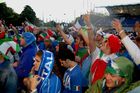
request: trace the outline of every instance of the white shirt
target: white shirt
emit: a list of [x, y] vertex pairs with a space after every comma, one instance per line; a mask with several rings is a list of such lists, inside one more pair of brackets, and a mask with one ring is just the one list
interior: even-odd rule
[[121, 40], [124, 45], [131, 56], [136, 64], [139, 65], [140, 63], [140, 50], [136, 44], [127, 36], [125, 37]]

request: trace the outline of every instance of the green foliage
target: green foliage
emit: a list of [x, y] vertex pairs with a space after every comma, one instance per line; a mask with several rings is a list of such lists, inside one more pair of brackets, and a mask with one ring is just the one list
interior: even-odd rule
[[11, 23], [15, 25], [16, 25], [19, 17], [19, 14], [15, 13], [12, 8], [8, 7], [7, 6], [5, 3], [0, 3], [0, 13], [1, 11], [0, 15], [0, 19], [6, 20], [5, 21], [7, 26], [8, 25]]
[[49, 21], [51, 22], [47, 22], [46, 25], [48, 27], [55, 27], [56, 23], [55, 21]]
[[22, 12], [21, 11], [20, 17], [20, 21], [22, 21], [22, 22], [27, 20], [33, 24], [34, 24], [34, 23], [36, 19], [36, 14], [32, 8], [28, 5], [27, 4]]
[[36, 26], [40, 27], [44, 26], [45, 23], [41, 20], [38, 18], [37, 17], [34, 23]]
[[31, 22], [32, 24], [36, 24], [38, 26], [43, 25], [41, 23], [41, 19], [40, 21], [37, 17], [36, 19], [36, 14], [32, 8], [28, 5], [25, 6], [23, 11], [22, 11], [20, 15], [13, 11], [15, 10], [11, 9], [13, 8], [7, 7], [6, 3], [0, 3], [0, 19], [6, 20], [5, 21], [5, 22], [8, 27], [10, 23], [11, 25], [11, 23], [16, 26], [19, 25], [21, 25], [22, 22], [27, 21]]

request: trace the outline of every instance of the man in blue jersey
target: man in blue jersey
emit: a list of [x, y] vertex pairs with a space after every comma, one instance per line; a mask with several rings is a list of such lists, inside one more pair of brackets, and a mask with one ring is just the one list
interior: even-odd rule
[[75, 58], [74, 53], [67, 49], [62, 49], [64, 50], [59, 51], [58, 56], [60, 62], [62, 66], [66, 67], [67, 68], [68, 68], [65, 73], [63, 79], [63, 84], [64, 88], [63, 93], [82, 93], [82, 80], [83, 78], [80, 67], [75, 61]]

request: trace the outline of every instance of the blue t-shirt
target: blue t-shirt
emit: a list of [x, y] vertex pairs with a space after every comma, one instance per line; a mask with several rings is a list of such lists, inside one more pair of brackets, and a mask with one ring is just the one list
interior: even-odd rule
[[64, 85], [64, 89], [63, 93], [82, 93], [82, 78], [83, 80], [82, 76], [83, 78], [82, 73], [80, 68], [81, 67], [77, 65], [70, 71], [69, 69], [65, 72], [63, 81]]

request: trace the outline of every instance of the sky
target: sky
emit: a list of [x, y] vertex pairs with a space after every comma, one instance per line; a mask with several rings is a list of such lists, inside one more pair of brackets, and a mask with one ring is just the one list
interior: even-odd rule
[[42, 20], [44, 20], [46, 22], [52, 20], [54, 20], [60, 22], [64, 21], [69, 22], [73, 20], [78, 16], [87, 12], [87, 11], [94, 10], [95, 12], [108, 13], [106, 9], [104, 8], [98, 8], [101, 6], [110, 6], [115, 5], [132, 4], [139, 3], [140, 5], [140, 0], [5, 0], [6, 3], [8, 7], [10, 7], [16, 12], [20, 14], [26, 5], [30, 5], [35, 12], [36, 12], [36, 16]]

